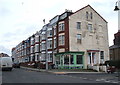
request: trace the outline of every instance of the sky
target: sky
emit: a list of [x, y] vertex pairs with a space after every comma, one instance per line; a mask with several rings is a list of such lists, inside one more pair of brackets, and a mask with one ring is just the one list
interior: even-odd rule
[[114, 34], [118, 32], [118, 12], [114, 11], [115, 4], [117, 0], [0, 0], [0, 53], [7, 53], [8, 55], [12, 55], [10, 50], [22, 41], [25, 40], [33, 34], [40, 30], [44, 24], [43, 21], [44, 18], [47, 24], [51, 18], [52, 19], [54, 16], [62, 14], [65, 10], [66, 9], [72, 10], [74, 12], [89, 4], [90, 5], [108, 22], [108, 30], [109, 42], [109, 46], [113, 45]]

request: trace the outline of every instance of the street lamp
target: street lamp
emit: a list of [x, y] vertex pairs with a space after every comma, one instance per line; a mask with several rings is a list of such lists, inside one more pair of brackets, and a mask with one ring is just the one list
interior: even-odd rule
[[[119, 0], [116, 2], [116, 5], [114, 11], [119, 11], [120, 9], [119, 6], [120, 6], [120, 4], [119, 3], [120, 1]], [[118, 12], [118, 31], [120, 31], [119, 24], [120, 23], [120, 17], [119, 17], [120, 12]], [[118, 83], [120, 78], [120, 74], [119, 74], [119, 68], [118, 68]], [[119, 49], [119, 47], [118, 48]], [[119, 52], [118, 53], [119, 53]], [[118, 54], [119, 55], [119, 54]]]
[[120, 10], [120, 8], [119, 10], [117, 3], [118, 5], [118, 1], [117, 0], [116, 5], [114, 11], [116, 11]]

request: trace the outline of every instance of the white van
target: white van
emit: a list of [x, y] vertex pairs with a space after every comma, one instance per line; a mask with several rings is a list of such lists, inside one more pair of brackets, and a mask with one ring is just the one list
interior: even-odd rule
[[0, 68], [2, 68], [2, 70], [10, 70], [11, 71], [13, 67], [13, 65], [12, 58], [10, 57], [0, 57]]

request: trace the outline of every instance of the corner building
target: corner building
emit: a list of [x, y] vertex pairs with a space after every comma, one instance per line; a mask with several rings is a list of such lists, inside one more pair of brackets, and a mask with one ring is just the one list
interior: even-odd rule
[[70, 14], [65, 13], [60, 16], [60, 20], [62, 17], [62, 20], [58, 21], [58, 28], [57, 32], [58, 40], [58, 45], [57, 49], [58, 49], [56, 56], [56, 64], [58, 64], [58, 67], [63, 68], [85, 68], [83, 69], [89, 68], [93, 68], [95, 64], [96, 65], [102, 64], [107, 60], [109, 60], [109, 51], [108, 36], [107, 21], [103, 18], [89, 5], [87, 5], [87, 6], [77, 11], [76, 12], [69, 15]]

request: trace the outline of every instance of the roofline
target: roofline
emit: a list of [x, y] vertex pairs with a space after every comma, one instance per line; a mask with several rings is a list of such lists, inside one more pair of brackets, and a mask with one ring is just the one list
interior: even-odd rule
[[[106, 23], [109, 23], [96, 11], [95, 10], [96, 9], [93, 9], [88, 3], [88, 5], [78, 10], [72, 14], [72, 15], [82, 10], [87, 7], [89, 7], [94, 10]], [[70, 16], [71, 16], [71, 15], [70, 14]]]

